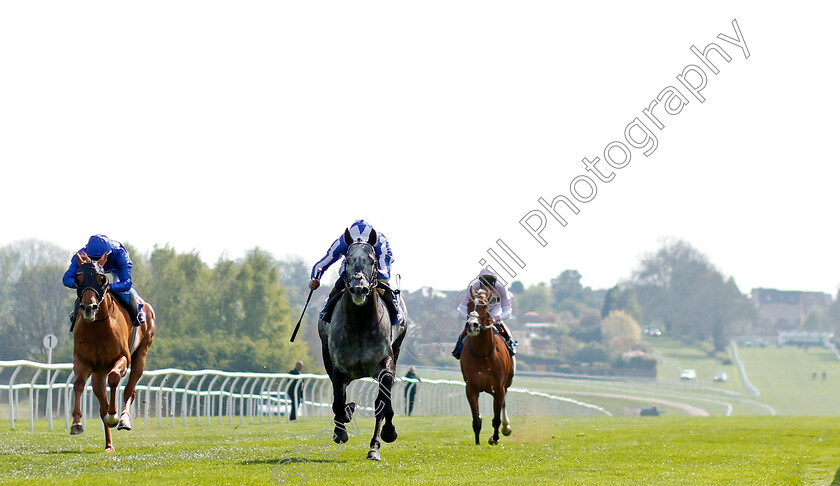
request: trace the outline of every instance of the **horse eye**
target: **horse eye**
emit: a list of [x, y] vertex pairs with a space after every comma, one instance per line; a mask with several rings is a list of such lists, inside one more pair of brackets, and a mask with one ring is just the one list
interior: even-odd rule
[[97, 275], [97, 280], [100, 286], [104, 286], [107, 281], [105, 277], [106, 276], [100, 275], [98, 277]]
[[83, 275], [81, 274], [77, 274], [74, 279], [77, 285], [81, 285], [84, 279]]

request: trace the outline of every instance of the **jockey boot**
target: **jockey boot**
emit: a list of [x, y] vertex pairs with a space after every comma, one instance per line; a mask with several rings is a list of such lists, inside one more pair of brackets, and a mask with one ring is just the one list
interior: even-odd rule
[[459, 360], [460, 358], [463, 346], [463, 341], [466, 335], [466, 330], [464, 330], [459, 336], [456, 343], [455, 348], [452, 353], [452, 355], [454, 358]]
[[391, 316], [393, 316], [391, 324], [392, 326], [396, 326], [404, 324], [404, 317], [401, 311], [399, 300], [399, 291], [395, 291], [385, 282], [380, 281], [379, 287], [384, 291], [382, 294], [383, 299], [390, 312]]
[[510, 354], [512, 358], [516, 355], [515, 346], [519, 343], [516, 341], [514, 341], [509, 338], [507, 339], [506, 340], [506, 344]]
[[80, 297], [75, 300], [74, 306], [74, 310], [69, 314], [70, 324], [70, 332], [72, 333], [74, 329], [75, 324], [76, 316], [78, 312], [80, 304]]
[[500, 334], [503, 338], [511, 356], [512, 357], [516, 355], [515, 346], [519, 343], [513, 340], [509, 330], [506, 325], [503, 321], [498, 321], [496, 324]]
[[331, 290], [326, 302], [325, 302], [324, 306], [319, 315], [320, 319], [326, 323], [330, 322], [332, 313], [336, 304], [341, 297], [341, 294], [345, 287], [343, 278], [339, 278], [339, 279]]
[[143, 305], [139, 301], [138, 295], [133, 291], [128, 295], [130, 295], [127, 308], [131, 317], [134, 326], [139, 326], [145, 324], [145, 312], [143, 309]]

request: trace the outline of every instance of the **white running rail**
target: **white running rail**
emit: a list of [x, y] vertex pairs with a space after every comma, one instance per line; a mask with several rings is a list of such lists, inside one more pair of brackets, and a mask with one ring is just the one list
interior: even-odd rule
[[[332, 387], [327, 375], [306, 374], [229, 372], [214, 370], [189, 371], [177, 369], [145, 370], [138, 385], [131, 413], [135, 419], [142, 418], [145, 428], [152, 419], [159, 427], [166, 422], [173, 427], [178, 421], [185, 426], [189, 424], [259, 423], [289, 420], [290, 404], [287, 391], [293, 380], [301, 380], [304, 398], [298, 408], [299, 419], [332, 418]], [[53, 421], [63, 419], [65, 430], [69, 430], [74, 400], [72, 363], [46, 364], [23, 360], [0, 362], [0, 417], [6, 414], [13, 429], [18, 421], [28, 420], [30, 432], [36, 420], [47, 419], [49, 430], [53, 429]], [[612, 415], [608, 411], [598, 406], [563, 397], [516, 388], [509, 388], [507, 406], [509, 415]], [[417, 383], [416, 398], [412, 415], [470, 415], [462, 381], [424, 379]], [[373, 406], [379, 387], [375, 380], [368, 378], [352, 382], [347, 391], [348, 402], [357, 402], [357, 412], [365, 416], [374, 416]], [[98, 404], [88, 380], [81, 404], [83, 420], [94, 420], [101, 425], [98, 415]], [[406, 385], [417, 380], [398, 378], [392, 390], [392, 402], [398, 416], [406, 413]], [[492, 397], [481, 393], [480, 407], [486, 417], [492, 411]], [[124, 386], [129, 373], [121, 381], [117, 396], [119, 412], [122, 406]]]

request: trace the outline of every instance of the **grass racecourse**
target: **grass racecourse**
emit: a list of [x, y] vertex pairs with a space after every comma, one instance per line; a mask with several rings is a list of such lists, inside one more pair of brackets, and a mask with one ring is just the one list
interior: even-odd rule
[[[480, 446], [474, 445], [469, 417], [395, 417], [399, 440], [382, 446], [382, 463], [365, 460], [374, 420], [360, 416], [350, 426], [350, 443], [339, 447], [331, 441], [332, 422], [320, 418], [269, 424], [159, 426], [152, 420], [148, 429], [136, 418], [134, 431], [115, 431], [116, 453], [104, 454], [104, 434], [96, 422], [90, 422], [84, 436], [69, 436], [61, 425], [49, 432], [45, 421], [38, 421], [30, 434], [26, 421], [13, 430], [0, 426], [0, 484], [49, 485], [75, 484], [234, 485], [269, 484], [477, 484], [644, 485], [840, 485], [840, 361], [825, 349], [775, 348], [740, 348], [750, 382], [761, 392], [756, 399], [747, 394], [736, 367], [722, 364], [703, 353], [664, 339], [654, 343], [661, 354], [659, 381], [647, 383], [553, 379], [521, 376], [513, 385], [563, 394], [608, 408], [615, 416], [587, 417], [511, 416], [513, 433], [497, 446], [488, 445], [491, 412], [486, 410]], [[666, 414], [658, 417], [623, 416], [626, 409], [657, 404]], [[680, 369], [697, 368], [698, 381], [686, 384], [678, 379]], [[724, 384], [710, 379], [717, 371], [726, 371], [731, 378]], [[690, 415], [700, 408], [710, 416]]]
[[321, 419], [268, 425], [221, 425], [140, 429], [116, 434], [117, 452], [105, 455], [102, 431], [93, 425], [84, 435], [71, 437], [63, 430], [47, 431], [44, 422], [32, 433], [26, 430], [0, 432], [0, 469], [3, 484], [35, 485], [40, 484], [218, 484], [237, 485], [278, 484], [437, 484], [700, 485], [704, 484], [781, 485], [840, 485], [840, 420], [815, 417], [689, 417], [515, 418], [513, 434], [496, 446], [486, 445], [487, 433], [482, 433], [482, 446], [472, 444], [472, 433], [468, 417], [399, 417], [396, 423], [400, 436], [395, 443], [382, 445], [383, 462], [365, 460], [373, 419], [361, 418], [347, 445], [340, 447], [330, 442], [330, 422]]

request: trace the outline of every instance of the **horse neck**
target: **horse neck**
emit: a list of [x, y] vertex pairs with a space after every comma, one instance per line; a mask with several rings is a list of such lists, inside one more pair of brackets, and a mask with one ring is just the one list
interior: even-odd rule
[[477, 306], [476, 307], [476, 311], [478, 314], [480, 322], [484, 322], [488, 319], [491, 319], [488, 312], [488, 305], [486, 304], [482, 304]]
[[115, 312], [115, 308], [117, 304], [114, 297], [110, 293], [106, 292], [101, 301], [99, 308], [95, 317], [95, 320], [100, 321], [98, 320], [109, 319]]
[[494, 349], [495, 343], [495, 339], [494, 332], [492, 327], [486, 327], [476, 335], [469, 337], [470, 341], [469, 346], [470, 352], [479, 357], [485, 357], [491, 354]]
[[367, 323], [373, 321], [378, 321], [377, 309], [378, 307], [379, 297], [375, 288], [364, 304], [358, 306], [353, 303], [349, 293], [346, 293], [342, 299], [342, 306], [346, 323]]

